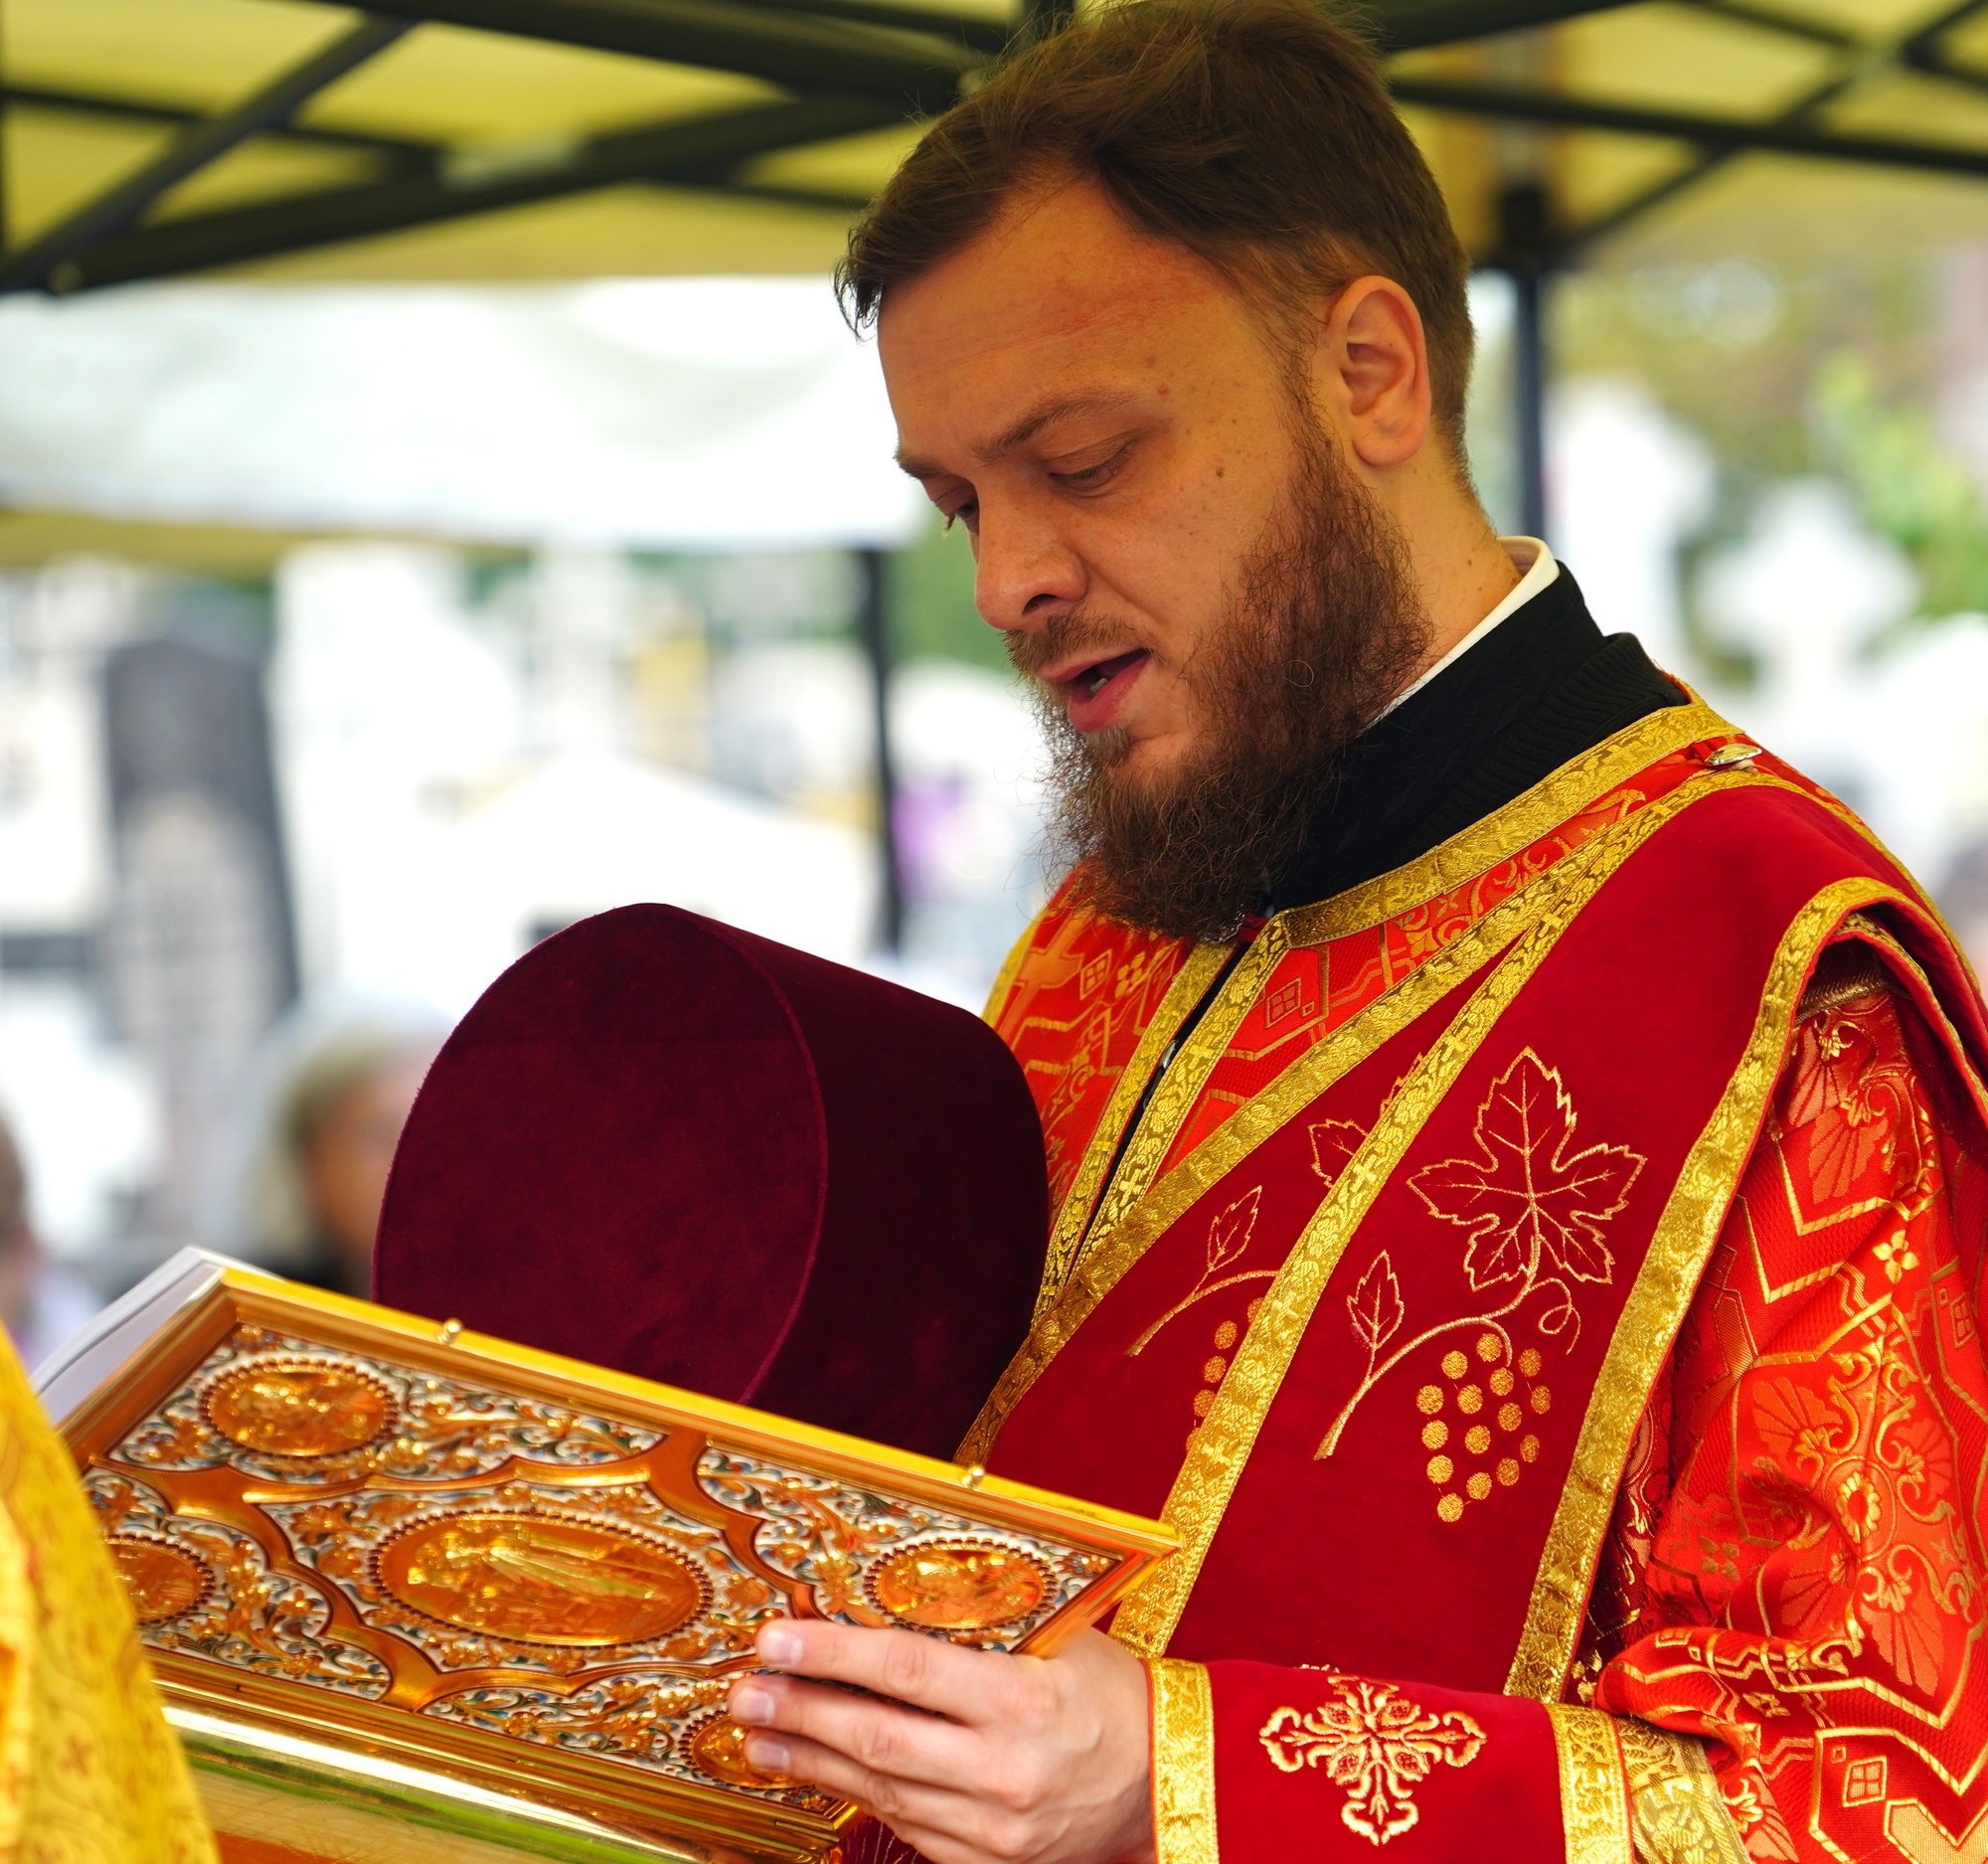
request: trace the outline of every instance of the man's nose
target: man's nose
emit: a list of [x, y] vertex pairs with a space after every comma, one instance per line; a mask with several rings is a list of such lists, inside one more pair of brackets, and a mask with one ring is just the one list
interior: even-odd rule
[[977, 542], [976, 606], [986, 622], [1007, 632], [1038, 626], [1051, 615], [1083, 599], [1086, 579], [1080, 557], [1051, 526], [1019, 513], [989, 513], [984, 508]]

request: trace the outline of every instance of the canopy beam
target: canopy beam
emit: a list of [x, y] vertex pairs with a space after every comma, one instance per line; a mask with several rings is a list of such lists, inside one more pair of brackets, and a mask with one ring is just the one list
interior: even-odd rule
[[1677, 111], [1611, 104], [1517, 86], [1405, 78], [1391, 79], [1391, 89], [1399, 102], [1465, 115], [1681, 141], [1722, 152], [1769, 151], [1868, 165], [1981, 177], [1988, 176], [1988, 150], [1948, 144], [1839, 132], [1787, 121], [1752, 122]]
[[1404, 52], [1527, 30], [1631, 4], [1634, 0], [1381, 0], [1365, 9], [1360, 23], [1365, 33], [1384, 53]]
[[[0, 106], [12, 105], [67, 114], [91, 115], [129, 121], [178, 126], [205, 123], [209, 116], [200, 109], [122, 94], [0, 83]], [[438, 144], [381, 133], [290, 121], [267, 126], [260, 134], [280, 139], [371, 154], [405, 168], [432, 167], [441, 152]]]
[[405, 36], [413, 22], [399, 18], [375, 15], [228, 111], [195, 125], [154, 159], [0, 263], [0, 292], [60, 284], [60, 276], [86, 249], [134, 225], [169, 191], [244, 141], [289, 119], [304, 102]]
[[740, 187], [737, 170], [755, 155], [884, 126], [899, 117], [890, 107], [856, 98], [821, 97], [755, 105], [602, 137], [538, 166], [506, 172], [413, 177], [314, 193], [166, 221], [105, 243], [69, 261], [75, 272], [64, 287], [78, 290], [204, 270], [636, 182], [715, 187], [847, 212], [862, 204], [835, 197]]
[[983, 62], [982, 57], [956, 41], [880, 28], [765, 4], [731, 4], [724, 0], [395, 0], [416, 19], [759, 78], [804, 94], [841, 93], [888, 104], [900, 115], [942, 110], [957, 99], [961, 78]]

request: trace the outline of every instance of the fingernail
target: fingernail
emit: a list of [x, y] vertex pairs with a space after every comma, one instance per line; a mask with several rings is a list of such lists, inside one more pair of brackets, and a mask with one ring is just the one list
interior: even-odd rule
[[750, 1766], [761, 1773], [776, 1774], [783, 1773], [790, 1763], [790, 1753], [785, 1743], [771, 1736], [756, 1734], [749, 1737], [745, 1745], [746, 1758]]
[[770, 1722], [773, 1711], [773, 1698], [767, 1690], [747, 1683], [735, 1686], [730, 1696], [730, 1708], [733, 1718], [742, 1724], [754, 1725]]
[[798, 1631], [790, 1623], [778, 1622], [764, 1626], [759, 1632], [757, 1639], [757, 1652], [762, 1661], [775, 1665], [790, 1665], [800, 1661], [803, 1650], [803, 1641]]

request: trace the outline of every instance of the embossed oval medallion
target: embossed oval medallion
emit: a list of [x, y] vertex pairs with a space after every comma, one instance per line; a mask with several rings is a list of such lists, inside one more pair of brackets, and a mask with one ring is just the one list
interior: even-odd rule
[[365, 1373], [330, 1361], [298, 1360], [255, 1360], [232, 1369], [210, 1383], [201, 1399], [208, 1422], [225, 1437], [244, 1447], [266, 1454], [295, 1457], [321, 1457], [353, 1451], [377, 1440], [398, 1422], [398, 1408], [389, 1390]]
[[687, 1756], [692, 1765], [710, 1777], [727, 1783], [761, 1788], [785, 1787], [794, 1783], [787, 1776], [756, 1771], [745, 1758], [744, 1746], [746, 1730], [723, 1713], [697, 1723], [684, 1739]]
[[909, 1547], [881, 1562], [869, 1576], [868, 1590], [877, 1607], [904, 1622], [930, 1629], [977, 1630], [1008, 1624], [1036, 1610], [1048, 1592], [1048, 1577], [1040, 1563], [1026, 1553], [999, 1545], [965, 1542], [927, 1542]]
[[128, 1593], [138, 1622], [149, 1625], [182, 1615], [204, 1602], [216, 1584], [212, 1571], [197, 1557], [154, 1540], [132, 1536], [111, 1536], [106, 1541], [114, 1565]]
[[467, 1513], [413, 1523], [380, 1547], [375, 1555], [375, 1574], [381, 1587], [410, 1609], [467, 1630], [523, 1642], [578, 1646], [604, 1646], [641, 1642], [664, 1634], [692, 1616], [704, 1603], [704, 1589], [689, 1566], [668, 1548], [602, 1523], [562, 1516]]

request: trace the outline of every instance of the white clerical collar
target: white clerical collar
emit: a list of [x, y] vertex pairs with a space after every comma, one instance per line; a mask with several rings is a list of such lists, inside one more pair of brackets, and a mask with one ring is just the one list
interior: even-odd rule
[[1514, 536], [1497, 539], [1516, 569], [1522, 573], [1520, 581], [1492, 610], [1438, 660], [1375, 716], [1377, 723], [1447, 669], [1513, 613], [1553, 584], [1559, 576], [1559, 566], [1545, 542], [1536, 538]]

